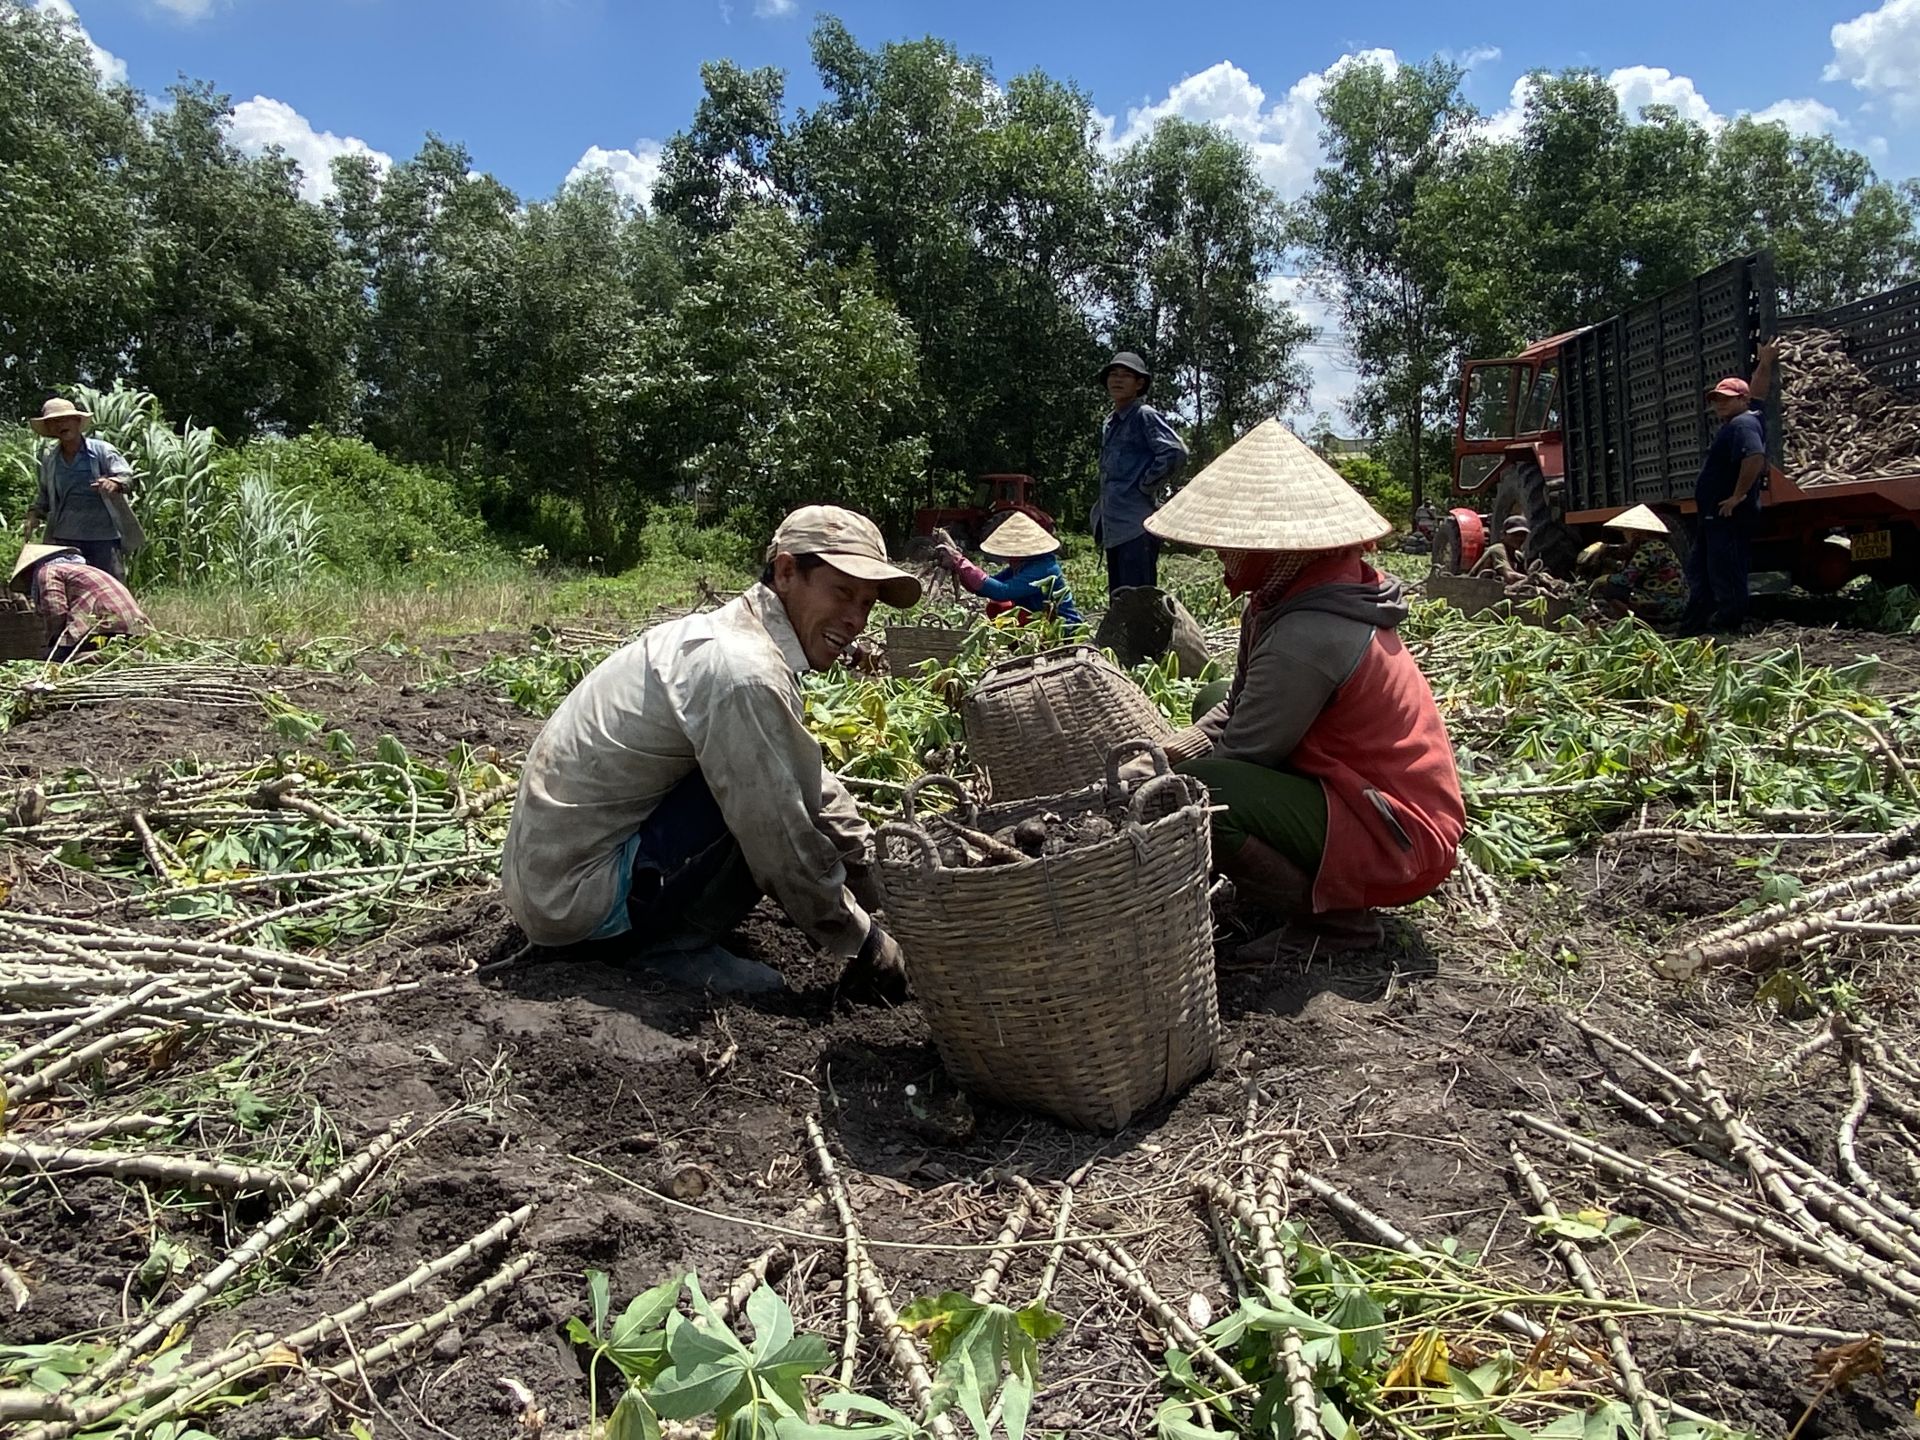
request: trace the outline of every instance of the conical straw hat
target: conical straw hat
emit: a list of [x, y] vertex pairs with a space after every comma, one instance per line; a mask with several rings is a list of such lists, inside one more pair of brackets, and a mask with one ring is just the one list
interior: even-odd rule
[[9, 579], [9, 587], [16, 589], [23, 589], [22, 581], [38, 563], [53, 556], [74, 551], [76, 547], [65, 544], [28, 544], [21, 550]]
[[1013, 511], [980, 543], [981, 551], [990, 556], [1008, 559], [1028, 558], [1058, 551], [1060, 542], [1024, 512]]
[[1277, 419], [1264, 420], [1214, 460], [1145, 523], [1148, 531], [1165, 539], [1211, 548], [1268, 551], [1317, 551], [1339, 549], [1378, 539], [1391, 531], [1391, 525], [1325, 461]]
[[1642, 504], [1625, 511], [1604, 523], [1604, 528], [1666, 536], [1670, 533], [1669, 528], [1659, 515], [1647, 505]]

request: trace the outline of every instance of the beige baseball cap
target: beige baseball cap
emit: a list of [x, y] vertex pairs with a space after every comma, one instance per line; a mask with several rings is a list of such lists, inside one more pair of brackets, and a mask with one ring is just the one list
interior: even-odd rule
[[922, 585], [917, 577], [889, 563], [884, 539], [878, 527], [865, 516], [839, 506], [810, 505], [791, 512], [779, 523], [765, 556], [769, 565], [777, 554], [817, 555], [842, 572], [855, 578], [878, 582], [880, 601], [894, 608], [909, 609], [921, 599]]

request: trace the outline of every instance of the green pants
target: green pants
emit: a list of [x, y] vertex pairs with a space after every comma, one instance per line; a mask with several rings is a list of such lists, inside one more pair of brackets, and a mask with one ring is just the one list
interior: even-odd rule
[[1327, 804], [1320, 781], [1297, 773], [1237, 760], [1204, 757], [1175, 766], [1181, 772], [1198, 778], [1207, 786], [1214, 804], [1228, 807], [1212, 817], [1212, 839], [1216, 857], [1234, 855], [1249, 837], [1257, 837], [1310, 873], [1317, 871], [1325, 848], [1327, 829]]

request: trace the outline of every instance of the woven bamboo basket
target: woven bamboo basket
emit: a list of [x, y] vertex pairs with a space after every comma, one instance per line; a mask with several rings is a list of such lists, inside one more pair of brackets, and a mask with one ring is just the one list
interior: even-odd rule
[[1012, 658], [990, 668], [963, 702], [962, 709], [969, 756], [985, 778], [985, 791], [996, 804], [1042, 794], [1058, 794], [1096, 785], [1106, 778], [1108, 753], [1126, 740], [1165, 741], [1174, 730], [1145, 693], [1093, 646], [1073, 645], [1033, 655]]
[[[986, 1098], [1103, 1132], [1117, 1131], [1143, 1110], [1180, 1092], [1212, 1065], [1220, 1037], [1208, 886], [1210, 839], [1205, 786], [1170, 772], [1159, 748], [1139, 743], [1115, 750], [1109, 782], [1069, 795], [977, 809], [950, 777], [929, 776], [911, 786], [905, 814], [928, 784], [942, 784], [962, 799], [955, 813], [965, 825], [992, 830], [1047, 809], [1069, 820], [1125, 801], [1128, 815], [1112, 838], [1056, 855], [982, 870], [942, 865], [937, 843], [946, 822], [937, 816], [888, 824], [877, 833], [878, 875], [888, 927], [904, 949], [911, 982], [948, 1071], [965, 1087]], [[1132, 750], [1151, 750], [1158, 774], [1125, 787], [1117, 779], [1119, 759]]]
[[967, 629], [942, 625], [885, 626], [884, 641], [889, 671], [896, 676], [904, 674], [931, 659], [943, 666], [949, 665], [959, 656], [968, 633]]
[[45, 659], [49, 651], [49, 630], [47, 618], [38, 611], [22, 596], [7, 595], [0, 602], [0, 660]]

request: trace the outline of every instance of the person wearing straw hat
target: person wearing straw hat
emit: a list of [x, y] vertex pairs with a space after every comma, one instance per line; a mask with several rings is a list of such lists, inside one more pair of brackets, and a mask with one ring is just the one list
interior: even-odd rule
[[991, 577], [950, 544], [941, 544], [936, 551], [936, 562], [951, 573], [965, 589], [988, 599], [987, 613], [990, 617], [1016, 611], [1022, 624], [1035, 613], [1054, 615], [1071, 627], [1084, 624], [1058, 559], [1059, 540], [1024, 512], [1012, 511], [979, 545], [984, 555], [1013, 562]]
[[1145, 361], [1134, 351], [1117, 352], [1097, 376], [1113, 406], [1102, 427], [1099, 464], [1099, 492], [1090, 515], [1090, 530], [1106, 554], [1109, 589], [1156, 585], [1159, 540], [1143, 523], [1154, 512], [1159, 487], [1177, 478], [1188, 459], [1188, 448], [1162, 414], [1144, 401], [1154, 378]]
[[129, 589], [108, 572], [89, 564], [77, 548], [56, 544], [27, 544], [18, 556], [10, 577], [10, 589], [30, 595], [37, 611], [60, 625], [51, 642], [52, 649], [77, 646], [94, 636], [142, 634], [151, 624]]
[[1399, 582], [1372, 569], [1364, 553], [1392, 527], [1326, 462], [1277, 420], [1264, 421], [1223, 453], [1146, 523], [1161, 538], [1219, 551], [1230, 592], [1246, 597], [1236, 671], [1228, 698], [1174, 736], [1165, 749], [1180, 769], [1202, 779], [1223, 811], [1214, 816], [1215, 861], [1242, 899], [1277, 916], [1282, 927], [1247, 948], [1254, 957], [1269, 958], [1284, 944], [1348, 950], [1379, 942], [1383, 932], [1375, 908], [1404, 904], [1432, 893], [1453, 869], [1466, 820], [1451, 743], [1430, 689], [1396, 630], [1408, 612]]
[[871, 830], [806, 727], [799, 674], [829, 667], [860, 635], [876, 602], [907, 609], [920, 599], [920, 581], [890, 563], [879, 529], [849, 509], [815, 505], [793, 511], [776, 528], [760, 581], [725, 606], [653, 627], [595, 667], [550, 717], [528, 751], [502, 857], [501, 877], [505, 903], [532, 943], [550, 948], [612, 939], [665, 978], [704, 989], [778, 989], [779, 975], [717, 945], [765, 893], [824, 951], [853, 961], [848, 974], [893, 985], [905, 974], [899, 948], [869, 913], [877, 901], [868, 870]]
[[1678, 622], [1688, 602], [1688, 589], [1683, 567], [1671, 543], [1669, 527], [1659, 514], [1643, 503], [1619, 514], [1605, 524], [1605, 528], [1619, 532], [1624, 540], [1609, 548], [1618, 568], [1598, 580], [1594, 588], [1595, 599], [1615, 618], [1633, 614], [1653, 625]]
[[126, 579], [122, 525], [115, 513], [116, 501], [123, 506], [133, 491], [134, 479], [130, 465], [114, 447], [101, 439], [85, 437], [92, 420], [90, 412], [65, 399], [53, 398], [44, 403], [40, 414], [27, 422], [36, 435], [57, 441], [40, 456], [37, 492], [26, 514], [23, 535], [30, 543], [44, 522], [47, 540], [79, 550], [88, 563], [122, 581]]

